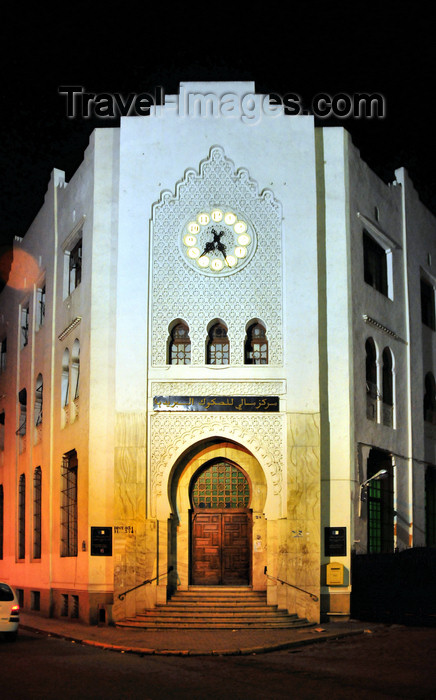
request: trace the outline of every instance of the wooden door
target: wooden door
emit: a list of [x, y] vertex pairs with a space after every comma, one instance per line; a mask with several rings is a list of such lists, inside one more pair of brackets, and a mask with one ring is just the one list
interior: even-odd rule
[[251, 547], [251, 515], [248, 511], [232, 510], [221, 510], [197, 511], [192, 514], [192, 584], [197, 585], [248, 585], [250, 581]]

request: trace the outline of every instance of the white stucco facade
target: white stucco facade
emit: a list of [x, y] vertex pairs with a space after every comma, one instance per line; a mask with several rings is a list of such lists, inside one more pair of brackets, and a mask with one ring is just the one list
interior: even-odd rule
[[[431, 396], [424, 397], [436, 369], [435, 330], [422, 320], [421, 279], [431, 288], [434, 310], [436, 219], [424, 208], [404, 169], [386, 186], [363, 161], [343, 128], [316, 128], [311, 116], [290, 117], [268, 108], [267, 96], [256, 96], [265, 106], [257, 121], [225, 110], [225, 94], [241, 100], [256, 93], [253, 83], [182, 84], [181, 94], [214, 95], [221, 109], [189, 114], [175, 95], [148, 117], [123, 117], [119, 129], [95, 129], [81, 166], [68, 184], [60, 170], [54, 170], [43, 206], [25, 237], [15, 243], [13, 271], [1, 295], [0, 340], [8, 338], [0, 379], [0, 402], [4, 439], [0, 457], [0, 484], [3, 488], [3, 548], [0, 575], [21, 591], [23, 604], [53, 615], [72, 614], [94, 623], [103, 605], [116, 620], [165, 601], [175, 588], [188, 588], [193, 582], [193, 529], [191, 492], [198, 474], [210, 463], [236, 464], [250, 484], [249, 586], [267, 592], [267, 601], [314, 621], [327, 614], [348, 615], [352, 583], [352, 553], [426, 545], [434, 529], [429, 519], [427, 471], [436, 469], [436, 437]], [[187, 257], [186, 226], [202, 214], [234, 212], [251, 234], [233, 270], [215, 247], [221, 270], [203, 269]], [[381, 490], [387, 522], [378, 530], [368, 523], [377, 494], [362, 502], [363, 484], [379, 467], [390, 473]], [[247, 333], [257, 321], [264, 325], [268, 344], [268, 363], [247, 364]], [[207, 352], [209, 333], [217, 322], [225, 325], [230, 349], [228, 364], [210, 363]], [[183, 322], [189, 328], [190, 364], [171, 364], [169, 348], [175, 322]], [[326, 564], [339, 561], [345, 573], [341, 584], [327, 585]], [[96, 551], [91, 528], [105, 530], [112, 538], [112, 549]], [[345, 535], [340, 548], [329, 554], [326, 533]], [[34, 421], [38, 399], [39, 374], [43, 380], [43, 420]], [[22, 347], [22, 309], [29, 305], [27, 343]], [[119, 594], [145, 580], [157, 579], [120, 600]], [[40, 501], [35, 493], [35, 469], [41, 469]], [[42, 322], [39, 314], [42, 288], [46, 310]], [[228, 226], [221, 240], [230, 241]]]

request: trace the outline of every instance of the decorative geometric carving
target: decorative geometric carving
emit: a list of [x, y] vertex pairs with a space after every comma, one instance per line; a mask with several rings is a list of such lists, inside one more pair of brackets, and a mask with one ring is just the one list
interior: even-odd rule
[[286, 390], [284, 381], [251, 381], [247, 382], [221, 381], [210, 382], [200, 381], [175, 381], [171, 382], [152, 382], [151, 387], [151, 396], [176, 396], [180, 395], [193, 396], [237, 396], [241, 395], [252, 396], [274, 396], [284, 394]]
[[183, 449], [209, 437], [224, 435], [242, 444], [253, 452], [259, 459], [263, 468], [268, 470], [273, 486], [274, 495], [280, 494], [283, 485], [285, 446], [285, 414], [269, 414], [260, 416], [251, 414], [218, 416], [199, 414], [195, 415], [184, 413], [182, 415], [168, 414], [151, 416], [151, 493], [156, 496], [161, 494], [164, 474], [172, 469], [176, 457]]
[[[230, 343], [230, 365], [244, 365], [244, 342], [247, 323], [255, 318], [261, 319], [266, 326], [269, 342], [270, 364], [281, 364], [283, 343], [282, 322], [282, 305], [281, 206], [268, 189], [259, 194], [258, 187], [244, 168], [236, 171], [233, 163], [226, 158], [221, 147], [212, 147], [208, 158], [200, 164], [199, 172], [188, 170], [183, 180], [176, 185], [175, 195], [165, 190], [159, 202], [154, 205], [151, 229], [153, 258], [152, 289], [152, 365], [161, 366], [167, 363], [166, 352], [169, 326], [174, 319], [181, 318], [189, 325], [192, 348], [191, 364], [205, 365], [205, 344], [208, 324], [214, 319], [221, 319], [227, 324]], [[257, 249], [250, 263], [238, 272], [223, 278], [208, 277], [198, 273], [185, 262], [178, 244], [181, 226], [201, 209], [209, 209], [227, 204], [248, 218], [257, 234]]]

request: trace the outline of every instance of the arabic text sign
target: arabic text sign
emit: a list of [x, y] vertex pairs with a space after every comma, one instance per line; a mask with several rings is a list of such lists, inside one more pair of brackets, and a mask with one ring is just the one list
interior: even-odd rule
[[209, 412], [254, 412], [259, 413], [279, 411], [279, 397], [275, 397], [219, 396], [157, 396], [153, 398], [153, 409], [156, 411], [186, 411]]

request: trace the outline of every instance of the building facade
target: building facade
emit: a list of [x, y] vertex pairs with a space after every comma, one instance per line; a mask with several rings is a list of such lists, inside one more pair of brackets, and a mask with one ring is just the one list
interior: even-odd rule
[[96, 623], [102, 615], [116, 620], [165, 602], [174, 591], [194, 585], [245, 586], [266, 591], [268, 602], [312, 620], [349, 614], [353, 553], [386, 551], [435, 544], [436, 443], [435, 346], [436, 220], [422, 204], [403, 168], [387, 186], [363, 161], [343, 128], [315, 128], [312, 116], [289, 116], [267, 108], [255, 123], [245, 114], [228, 113], [229, 96], [241, 106], [247, 98], [268, 105], [250, 83], [185, 84], [147, 117], [122, 117], [120, 127], [94, 130], [82, 164], [68, 184], [62, 171], [53, 171], [43, 206], [23, 239], [15, 241], [13, 268], [1, 296], [0, 453], [0, 576], [18, 589], [24, 607]]

